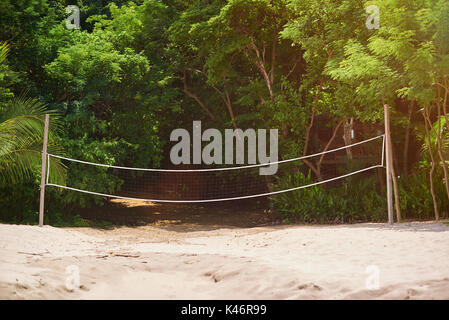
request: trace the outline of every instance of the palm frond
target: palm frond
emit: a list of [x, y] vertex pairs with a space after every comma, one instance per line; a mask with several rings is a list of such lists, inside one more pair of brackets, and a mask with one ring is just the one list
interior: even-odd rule
[[[55, 133], [59, 127], [53, 124], [58, 124], [57, 117], [55, 112], [46, 110], [45, 106], [36, 99], [22, 95], [7, 102], [0, 107], [0, 182], [7, 183], [17, 183], [22, 180], [32, 177], [39, 170], [41, 163], [45, 118], [46, 113], [52, 114], [52, 124], [48, 139], [48, 152], [56, 154], [63, 154], [63, 149], [56, 141]], [[63, 181], [65, 176], [65, 168], [61, 162], [54, 160], [52, 163], [52, 169], [55, 174], [58, 181]]]
[[5, 42], [0, 42], [0, 64], [2, 64], [5, 60], [7, 56], [9, 51], [9, 47], [7, 43]]

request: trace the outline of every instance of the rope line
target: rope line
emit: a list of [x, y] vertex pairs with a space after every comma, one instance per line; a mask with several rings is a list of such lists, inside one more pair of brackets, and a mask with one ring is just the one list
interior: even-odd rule
[[61, 159], [75, 162], [85, 164], [109, 168], [112, 168], [128, 170], [144, 171], [161, 172], [199, 172], [218, 171], [235, 170], [244, 169], [267, 166], [301, 160], [314, 157], [328, 153], [334, 152], [352, 147], [375, 140], [380, 138], [384, 138], [386, 136], [384, 134], [366, 140], [349, 145], [330, 150], [318, 153], [280, 161], [258, 164], [242, 166], [229, 167], [221, 168], [199, 169], [167, 169], [145, 168], [138, 168], [109, 165], [85, 161], [70, 158], [61, 156], [55, 155], [48, 153], [48, 156]]

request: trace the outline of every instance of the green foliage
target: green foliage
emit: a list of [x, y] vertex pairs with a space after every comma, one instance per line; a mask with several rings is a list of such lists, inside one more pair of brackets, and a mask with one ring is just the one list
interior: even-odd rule
[[[435, 159], [438, 158], [437, 149], [438, 143], [436, 134], [439, 134], [441, 141], [441, 151], [447, 154], [449, 150], [449, 132], [445, 116], [442, 116], [434, 122], [432, 127], [429, 131], [428, 137], [422, 128], [416, 130], [416, 134], [419, 140], [422, 141], [422, 148], [423, 158], [421, 164], [422, 165], [427, 168], [430, 166], [430, 155], [429, 153], [431, 149]], [[430, 147], [429, 144], [429, 137], [430, 139]]]
[[5, 43], [0, 43], [0, 103], [8, 100], [13, 97], [13, 93], [11, 91], [9, 87], [16, 77], [16, 73], [12, 71], [5, 61], [9, 51], [9, 46]]
[[[68, 157], [107, 164], [140, 167], [159, 167], [168, 151], [170, 133], [174, 128], [191, 126], [192, 120], [203, 120], [203, 127], [278, 128], [280, 133], [279, 154], [285, 159], [303, 154], [306, 129], [314, 111], [317, 118], [310, 134], [308, 153], [323, 149], [323, 135], [343, 119], [355, 118], [374, 132], [382, 126], [383, 102], [391, 106], [394, 124], [410, 123], [401, 113], [399, 104], [415, 101], [418, 109], [427, 108], [434, 123], [437, 118], [435, 105], [445, 103], [443, 85], [449, 83], [449, 5], [447, 0], [274, 0], [142, 0], [130, 1], [2, 0], [0, 6], [0, 192], [2, 212], [15, 221], [34, 220], [38, 189], [43, 112], [59, 116], [59, 131], [51, 130], [50, 153], [65, 153]], [[384, 202], [372, 180], [351, 180], [328, 190], [325, 185], [273, 197], [274, 206], [292, 221], [323, 222], [384, 221]], [[400, 178], [401, 204], [408, 217], [431, 217], [433, 212], [425, 179], [429, 166], [428, 144], [423, 130], [414, 130], [413, 137], [423, 145], [423, 152], [414, 161], [420, 161], [412, 176]], [[123, 182], [112, 171], [99, 168], [83, 168], [67, 163], [67, 180], [70, 185], [107, 193], [118, 192]], [[50, 188], [47, 215], [58, 225], [69, 219], [65, 214], [75, 213], [77, 208], [103, 204], [103, 198]], [[65, 6], [75, 4], [80, 7], [81, 30], [65, 29]], [[381, 13], [381, 29], [367, 30], [365, 7], [371, 4], [379, 6]], [[444, 156], [448, 154], [448, 125], [445, 117], [441, 117], [441, 126], [434, 125], [430, 136], [433, 152], [437, 143], [434, 131], [441, 130]], [[310, 182], [310, 177], [294, 173], [281, 178], [275, 188], [289, 188]], [[438, 179], [434, 180], [440, 208], [444, 211], [448, 207], [438, 163]], [[64, 168], [53, 159], [51, 180], [64, 177]], [[393, 134], [395, 147], [401, 146], [403, 133]], [[416, 127], [420, 114], [414, 110], [411, 127]], [[19, 95], [26, 88], [29, 99]], [[14, 186], [8, 190], [6, 182], [14, 182]]]
[[[5, 186], [0, 186], [0, 193], [2, 196], [0, 199], [0, 223], [26, 224], [33, 225], [38, 224], [39, 218], [39, 214], [38, 210], [39, 204], [39, 190], [40, 182], [37, 177], [35, 180], [29, 180], [20, 184], [16, 184]], [[44, 224], [51, 225], [57, 227], [99, 227], [101, 228], [108, 227], [111, 223], [104, 221], [91, 221], [84, 219], [78, 214], [74, 213], [65, 206], [61, 207], [57, 200], [58, 196], [54, 189], [47, 188], [47, 203], [44, 215]]]
[[[44, 129], [44, 117], [45, 113], [54, 113], [47, 111], [41, 103], [35, 99], [23, 97], [12, 98], [14, 99], [0, 105], [0, 183], [3, 184], [19, 183], [24, 180], [29, 179], [33, 177], [33, 171], [40, 166], [42, 157], [41, 152], [43, 143]], [[48, 152], [56, 154], [61, 153], [61, 146], [55, 141], [54, 134], [55, 128], [53, 127], [49, 129], [48, 146]], [[64, 168], [59, 161], [54, 161], [54, 179], [59, 180], [64, 180], [65, 173]]]
[[19, 184], [0, 184], [0, 194], [2, 195], [0, 198], [0, 222], [21, 223], [25, 222], [34, 223], [38, 223], [39, 191], [40, 182], [37, 176], [32, 180], [28, 179]]
[[[433, 203], [430, 191], [429, 175], [424, 172], [419, 172], [409, 176], [401, 176], [398, 182], [399, 184], [401, 213], [405, 219], [409, 218], [422, 219], [433, 219]], [[438, 208], [440, 208], [440, 214], [444, 217], [449, 217], [449, 201], [446, 195], [446, 191], [443, 182], [443, 178], [441, 172], [434, 178], [437, 182], [434, 185]]]
[[[310, 223], [348, 223], [372, 221], [378, 222], [386, 220], [386, 201], [384, 197], [378, 194], [376, 190], [376, 184], [372, 178], [358, 180], [350, 179], [343, 181], [341, 186], [327, 189], [320, 185], [318, 185], [280, 194], [272, 197], [273, 208], [279, 213], [291, 221]], [[281, 190], [291, 188], [294, 186], [305, 186], [313, 183], [310, 172], [307, 176], [298, 171], [280, 178], [275, 188]]]
[[[144, 6], [136, 7], [132, 4], [119, 8], [112, 3], [109, 7], [110, 17], [103, 15], [92, 16], [87, 22], [96, 22], [92, 32], [75, 31], [67, 45], [59, 49], [54, 60], [44, 66], [47, 87], [53, 98], [53, 108], [61, 110], [64, 115], [63, 132], [60, 139], [69, 157], [98, 163], [143, 167], [157, 167], [161, 159], [161, 144], [158, 134], [161, 119], [155, 116], [162, 110], [161, 102], [166, 96], [157, 97], [157, 92], [165, 85], [159, 83], [159, 75], [152, 74], [149, 59], [142, 50], [140, 37], [143, 31]], [[72, 186], [107, 193], [113, 193], [118, 190], [123, 182], [105, 169], [95, 167], [85, 168], [71, 164], [68, 170], [68, 180]], [[54, 194], [57, 203], [68, 210], [78, 207], [85, 207], [103, 204], [103, 198], [67, 191], [61, 191]]]

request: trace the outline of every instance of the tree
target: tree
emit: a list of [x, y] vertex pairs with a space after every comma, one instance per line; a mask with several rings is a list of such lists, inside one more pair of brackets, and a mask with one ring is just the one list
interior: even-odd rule
[[[368, 33], [364, 25], [364, 13], [363, 0], [341, 0], [337, 1], [323, 0], [308, 1], [302, 0], [293, 0], [288, 4], [293, 16], [286, 25], [281, 34], [283, 38], [292, 40], [295, 45], [301, 48], [306, 65], [306, 72], [302, 77], [301, 90], [305, 98], [306, 115], [308, 120], [304, 142], [303, 155], [309, 154], [311, 147], [311, 135], [317, 114], [326, 114], [330, 116], [333, 132], [325, 146], [320, 146], [320, 150], [327, 150], [333, 142], [340, 128], [344, 127], [344, 140], [346, 144], [351, 144], [350, 128], [355, 117], [362, 121], [375, 121], [380, 117], [372, 109], [358, 108], [355, 98], [354, 87], [347, 83], [337, 82], [329, 74], [329, 69], [333, 68], [343, 56], [345, 44], [350, 41], [366, 41]], [[323, 156], [315, 163], [305, 159], [304, 161], [320, 180], [322, 179], [321, 168]]]
[[[45, 113], [52, 113], [46, 109], [37, 99], [28, 98], [21, 96], [0, 103], [0, 183], [19, 183], [32, 176], [34, 167], [40, 167], [44, 128], [43, 129]], [[61, 146], [54, 141], [54, 129], [50, 135], [48, 150], [56, 154], [61, 152]], [[53, 162], [55, 177], [60, 179], [64, 179], [64, 169], [59, 160]], [[0, 79], [1, 75], [2, 66], [5, 62], [8, 50], [7, 44], [0, 44]]]
[[208, 117], [208, 123], [221, 127], [278, 127], [281, 133], [280, 148], [285, 157], [297, 155], [303, 132], [303, 110], [300, 106], [302, 100], [296, 85], [300, 82], [301, 67], [301, 51], [291, 46], [291, 41], [279, 38], [279, 32], [288, 20], [290, 12], [286, 6], [287, 1], [268, 1], [264, 0], [244, 1], [238, 0], [226, 1], [218, 0], [210, 2], [197, 0], [193, 2], [181, 15], [179, 20], [170, 27], [170, 40], [180, 56], [178, 70], [178, 75], [184, 92], [189, 99], [182, 104], [188, 110], [201, 108]]

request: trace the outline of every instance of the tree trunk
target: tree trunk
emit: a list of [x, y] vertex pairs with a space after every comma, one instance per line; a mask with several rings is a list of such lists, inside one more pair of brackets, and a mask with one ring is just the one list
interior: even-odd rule
[[270, 80], [270, 78], [267, 71], [265, 67], [265, 61], [264, 56], [261, 56], [260, 52], [255, 43], [254, 39], [251, 35], [250, 37], [251, 43], [251, 49], [255, 52], [256, 56], [257, 60], [256, 58], [255, 64], [259, 69], [263, 77], [269, 92], [270, 97], [271, 101], [274, 101], [274, 93], [272, 88], [272, 84]]
[[233, 124], [234, 129], [237, 129], [237, 125], [236, 124], [231, 101], [228, 91], [226, 87], [226, 85], [224, 85], [225, 87], [225, 91], [224, 89], [225, 94], [225, 98], [224, 100], [226, 105]]
[[[397, 179], [394, 167], [394, 165], [393, 160], [390, 167], [391, 172], [394, 189], [395, 207], [397, 219], [397, 223], [401, 221], [401, 213], [399, 199], [399, 194], [398, 196], [399, 191], [397, 183]], [[393, 154], [392, 146], [391, 142], [391, 138], [390, 137], [391, 154]]]
[[427, 121], [428, 121], [428, 112], [426, 107], [424, 107], [423, 114], [424, 119], [427, 138], [428, 141], [429, 153], [431, 157], [431, 168], [429, 173], [430, 189], [431, 194], [433, 202], [435, 219], [437, 221], [439, 220], [439, 216], [438, 207], [434, 190], [433, 180], [433, 176], [435, 169], [435, 162], [432, 150], [430, 134]]
[[413, 114], [414, 101], [413, 101], [408, 104], [408, 120], [405, 133], [405, 142], [404, 146], [403, 163], [403, 173], [406, 174], [408, 173], [408, 156], [410, 140], [411, 122], [412, 112]]
[[303, 159], [303, 162], [314, 172], [317, 177], [318, 181], [323, 181], [323, 178], [321, 172], [321, 167], [325, 154], [325, 153], [330, 147], [336, 136], [338, 131], [342, 124], [344, 120], [341, 120], [337, 125], [333, 131], [333, 133], [331, 137], [325, 147], [316, 165], [315, 165], [307, 159]]
[[[215, 85], [211, 84], [212, 88], [217, 92], [223, 101], [227, 109], [231, 119], [234, 129], [238, 129], [235, 121], [235, 117], [233, 112], [232, 105], [228, 91], [226, 85], [226, 80], [227, 79], [223, 78], [224, 93], [215, 86]], [[185, 69], [188, 70], [198, 73], [199, 73], [206, 77], [206, 79], [210, 79], [209, 78], [206, 72], [200, 70], [189, 68]], [[184, 82], [184, 91], [186, 91], [187, 87], [185, 79]], [[191, 97], [192, 97], [192, 93], [188, 92], [190, 93], [185, 92]], [[203, 109], [205, 108], [202, 105]]]
[[312, 109], [312, 113], [311, 117], [310, 122], [306, 130], [305, 142], [303, 150], [303, 156], [305, 156], [307, 154], [310, 137], [310, 132], [313, 126], [316, 112], [317, 103], [319, 96], [320, 93], [322, 89], [323, 80], [321, 79], [318, 87], [317, 92], [315, 96], [314, 103]]
[[337, 125], [335, 128], [331, 137], [324, 149], [323, 152], [323, 154], [321, 155], [319, 160], [317, 164], [317, 170], [319, 173], [319, 177], [320, 181], [322, 181], [321, 172], [321, 165], [325, 155], [325, 153], [330, 147], [336, 136], [339, 129], [344, 121], [345, 120], [341, 120]]
[[449, 91], [449, 80], [448, 82], [445, 78], [444, 80], [444, 85], [439, 83], [435, 83], [440, 87], [443, 88], [445, 91], [443, 102], [443, 114], [446, 120], [446, 125], [449, 131], [449, 117], [447, 111], [447, 106]]
[[193, 98], [208, 115], [211, 120], [214, 121], [214, 116], [212, 113], [204, 104], [196, 95], [189, 91], [187, 84], [186, 77], [186, 73], [184, 72], [183, 78], [184, 90], [185, 94], [191, 98]]
[[440, 108], [439, 104], [437, 104], [438, 112], [438, 129], [438, 133], [435, 129], [432, 124], [429, 115], [426, 119], [428, 123], [429, 126], [434, 134], [435, 134], [437, 142], [437, 152], [441, 161], [441, 164], [443, 169], [445, 181], [445, 184], [446, 192], [449, 200], [449, 180], [448, 171], [445, 159], [442, 151], [441, 130], [441, 117]]

